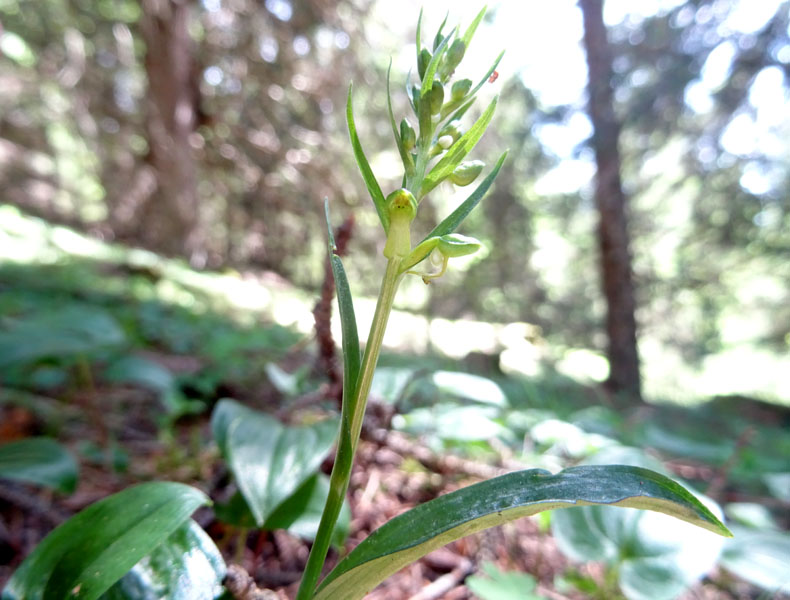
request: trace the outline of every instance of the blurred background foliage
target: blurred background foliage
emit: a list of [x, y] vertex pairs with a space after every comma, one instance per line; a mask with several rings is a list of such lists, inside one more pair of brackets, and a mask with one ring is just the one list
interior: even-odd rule
[[[359, 131], [379, 178], [395, 187], [398, 163], [389, 138], [383, 81], [390, 55], [394, 58], [395, 113], [407, 114], [402, 85], [412, 55], [417, 3], [395, 7], [373, 0], [41, 1], [34, 10], [19, 0], [0, 1], [2, 68], [0, 72], [0, 172], [4, 202], [51, 222], [69, 225], [99, 238], [183, 258], [196, 268], [275, 272], [303, 290], [318, 291], [323, 277], [322, 198], [331, 197], [336, 215], [356, 217], [348, 267], [358, 293], [374, 294], [374, 258], [383, 247], [373, 211], [350, 157], [343, 111], [348, 82], [355, 80]], [[723, 0], [657, 1], [634, 7], [612, 0], [604, 10], [613, 52], [615, 111], [621, 123], [622, 175], [630, 212], [640, 343], [648, 397], [746, 391], [786, 400], [790, 393], [780, 376], [790, 340], [789, 92], [790, 46], [788, 2]], [[508, 50], [499, 81], [485, 93], [501, 92], [496, 128], [482, 141], [480, 155], [492, 159], [498, 147], [512, 150], [493, 192], [467, 226], [488, 249], [434, 287], [409, 282], [400, 303], [414, 311], [448, 319], [471, 318], [497, 323], [529, 322], [536, 337], [549, 342], [558, 361], [579, 347], [598, 354], [607, 344], [600, 324], [605, 308], [599, 285], [591, 179], [594, 171], [585, 106], [580, 13], [572, 2], [553, 3], [551, 9], [506, 2], [492, 6], [472, 54], [488, 64], [503, 46]], [[450, 188], [438, 192], [417, 226], [425, 230], [457, 199]], [[459, 20], [478, 7], [466, 1], [451, 7]], [[426, 19], [439, 22], [447, 5], [427, 6]], [[601, 379], [594, 354], [585, 371]]]
[[[161, 478], [206, 483], [215, 499], [227, 500], [228, 481], [212, 477], [218, 458], [201, 417], [223, 396], [297, 422], [313, 410], [336, 410], [326, 370], [316, 359], [313, 307], [321, 292], [326, 248], [323, 197], [351, 237], [345, 261], [362, 335], [372, 319], [384, 243], [375, 211], [350, 153], [344, 111], [349, 81], [354, 81], [356, 120], [362, 143], [385, 193], [399, 186], [399, 165], [386, 110], [385, 74], [392, 56], [394, 111], [398, 119], [410, 112], [403, 88], [415, 54], [416, 0], [44, 0], [0, 0], [0, 442], [0, 478], [67, 490], [76, 482], [74, 453], [79, 457], [82, 505], [136, 481]], [[556, 563], [554, 587], [581, 590], [590, 598], [674, 596], [717, 564], [725, 569], [714, 588], [744, 599], [728, 572], [771, 592], [787, 589], [790, 416], [790, 2], [779, 0], [605, 0], [604, 13], [612, 53], [614, 110], [620, 125], [620, 170], [628, 207], [645, 400], [700, 404], [690, 407], [616, 404], [594, 384], [607, 379], [605, 305], [599, 272], [593, 127], [588, 117], [582, 17], [575, 1], [493, 3], [459, 71], [477, 81], [504, 47], [497, 81], [483, 86], [481, 106], [500, 93], [494, 124], [474, 152], [490, 165], [504, 148], [511, 149], [495, 185], [461, 231], [480, 238], [486, 247], [431, 286], [407, 277], [396, 302], [373, 390], [373, 421], [430, 449], [396, 468], [434, 482], [446, 455], [556, 469], [604, 454], [609, 462], [641, 464], [661, 457], [669, 470], [716, 500], [738, 530], [735, 542], [711, 549], [710, 540], [689, 545], [703, 566], [669, 543], [658, 554], [649, 542], [668, 533], [665, 523], [586, 511], [539, 521], [569, 557], [606, 562], [604, 581]], [[7, 519], [26, 540], [24, 550], [0, 538], [0, 581], [9, 574], [36, 540], [64, 515], [41, 521], [34, 510], [28, 519]], [[432, 192], [414, 225], [421, 236], [467, 195], [448, 185]], [[456, 22], [468, 23], [481, 8], [476, 0], [425, 2], [424, 31], [434, 30], [448, 9]], [[497, 565], [469, 584], [480, 597], [535, 583]], [[28, 445], [59, 469], [41, 473], [14, 462]], [[42, 435], [69, 441], [68, 451], [48, 441], [22, 439]], [[662, 591], [643, 582], [658, 573], [666, 585]], [[17, 494], [1, 507], [27, 506]]]

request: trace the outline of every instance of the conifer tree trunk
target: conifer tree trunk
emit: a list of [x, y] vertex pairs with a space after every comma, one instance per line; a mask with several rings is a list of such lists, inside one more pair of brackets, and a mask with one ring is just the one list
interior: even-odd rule
[[140, 234], [152, 246], [165, 252], [185, 255], [194, 262], [202, 251], [197, 184], [197, 168], [189, 139], [195, 130], [199, 105], [199, 93], [193, 44], [188, 31], [189, 13], [193, 0], [142, 0], [141, 32], [146, 44], [145, 69], [148, 81], [146, 120], [149, 147], [148, 162], [155, 172], [157, 189], [139, 215], [142, 228]]
[[603, 0], [579, 0], [584, 22], [584, 39], [588, 68], [588, 113], [594, 129], [593, 142], [597, 166], [595, 197], [599, 217], [598, 232], [602, 284], [607, 305], [606, 328], [608, 339], [608, 359], [610, 366], [608, 387], [614, 392], [636, 400], [641, 399], [641, 385], [636, 333], [634, 288], [632, 278], [626, 210], [627, 201], [621, 185], [620, 172], [620, 158], [618, 148], [619, 126], [614, 111], [612, 85], [612, 59], [603, 18]]

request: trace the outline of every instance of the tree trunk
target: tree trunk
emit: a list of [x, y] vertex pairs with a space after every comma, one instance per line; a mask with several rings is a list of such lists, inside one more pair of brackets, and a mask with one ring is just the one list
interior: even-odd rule
[[603, 289], [607, 304], [606, 328], [608, 337], [608, 357], [610, 373], [607, 385], [614, 392], [637, 400], [641, 399], [641, 387], [636, 335], [635, 304], [626, 213], [626, 200], [620, 180], [620, 158], [618, 148], [619, 125], [614, 114], [612, 86], [612, 59], [603, 18], [603, 0], [579, 0], [584, 22], [584, 39], [588, 68], [588, 112], [594, 129], [593, 142], [597, 166], [595, 200], [599, 215], [598, 233], [600, 249], [600, 260]]
[[146, 114], [149, 149], [148, 161], [156, 176], [157, 190], [143, 206], [139, 218], [141, 237], [154, 247], [166, 252], [186, 255], [192, 262], [200, 262], [200, 256], [205, 250], [201, 241], [197, 184], [197, 170], [189, 138], [195, 130], [199, 104], [198, 74], [193, 53], [193, 44], [188, 32], [189, 0], [142, 0], [141, 31], [146, 44], [145, 67], [148, 83]]

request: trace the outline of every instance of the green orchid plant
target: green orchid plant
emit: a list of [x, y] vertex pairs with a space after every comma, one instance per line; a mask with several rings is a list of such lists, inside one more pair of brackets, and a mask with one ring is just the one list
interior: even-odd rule
[[[515, 472], [469, 486], [420, 505], [390, 520], [351, 551], [319, 582], [329, 548], [337, 539], [338, 520], [343, 508], [373, 377], [396, 291], [404, 276], [415, 274], [428, 283], [444, 274], [451, 259], [477, 252], [481, 242], [455, 232], [491, 186], [507, 155], [503, 153], [470, 195], [420, 242], [412, 246], [411, 228], [421, 202], [443, 181], [462, 187], [475, 182], [485, 169], [482, 161], [465, 161], [491, 122], [497, 102], [496, 97], [465, 132], [461, 123], [485, 82], [494, 79], [501, 54], [475, 86], [470, 79], [452, 80], [485, 13], [484, 8], [463, 32], [456, 28], [444, 34], [445, 18], [429, 48], [423, 45], [420, 16], [416, 35], [418, 83], [408, 82], [407, 91], [418, 130], [404, 118], [396, 125], [387, 78], [389, 120], [404, 172], [400, 188], [385, 196], [365, 156], [354, 121], [351, 87], [346, 108], [351, 145], [359, 168], [386, 235], [383, 253], [387, 261], [372, 325], [362, 354], [348, 281], [329, 226], [329, 252], [339, 305], [344, 363], [343, 398], [335, 458], [322, 515], [297, 594], [296, 600], [358, 600], [396, 571], [441, 546], [475, 532], [547, 510], [587, 505], [631, 507], [662, 512], [728, 537], [732, 534], [696, 497], [673, 480], [648, 469], [622, 465], [582, 465], [554, 474], [538, 469]], [[1, 600], [43, 600], [115, 598], [139, 598], [130, 589], [152, 579], [149, 571], [156, 567], [172, 583], [163, 597], [218, 598], [223, 592], [224, 562], [207, 535], [189, 517], [197, 507], [211, 503], [202, 491], [179, 483], [149, 482], [126, 490], [93, 504], [54, 530], [19, 567], [3, 591]], [[288, 428], [231, 401], [222, 401], [212, 420], [213, 431], [259, 527], [291, 502], [289, 494], [313, 476], [324, 457], [310, 448], [331, 446], [330, 427]], [[275, 472], [288, 473], [289, 491], [283, 490], [283, 482], [263, 481], [264, 475]], [[417, 271], [421, 262], [435, 256], [438, 270]], [[137, 569], [138, 577], [126, 588], [119, 584]], [[197, 574], [188, 570], [200, 558], [206, 566]]]

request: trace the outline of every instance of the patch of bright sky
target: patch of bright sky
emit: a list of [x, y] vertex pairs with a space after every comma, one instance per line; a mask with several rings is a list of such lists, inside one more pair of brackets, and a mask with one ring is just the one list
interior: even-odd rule
[[[511, 1], [488, 5], [495, 18], [492, 26], [481, 26], [473, 43], [473, 49], [465, 62], [472, 72], [485, 72], [493, 52], [482, 52], [479, 48], [506, 49], [506, 54], [498, 69], [502, 77], [517, 74], [545, 107], [568, 105], [577, 108], [564, 123], [541, 126], [536, 133], [548, 151], [563, 161], [536, 184], [538, 192], [544, 194], [577, 192], [588, 184], [594, 173], [591, 157], [573, 158], [575, 149], [592, 134], [592, 126], [583, 111], [587, 76], [586, 62], [582, 45], [583, 27], [581, 14], [575, 0], [554, 0], [550, 2]], [[644, 0], [638, 3], [627, 0], [608, 0], [605, 4], [605, 22], [614, 26], [627, 18], [642, 19], [677, 5], [681, 0]], [[433, 2], [423, 11], [426, 30], [431, 32], [449, 11], [452, 18], [464, 25], [470, 21], [479, 9], [479, 0], [455, 0], [451, 2]], [[378, 2], [377, 7], [387, 24], [399, 23], [406, 31], [413, 26], [413, 16], [419, 12], [420, 2], [414, 1], [411, 8], [404, 8], [403, 3]], [[413, 45], [404, 56], [401, 65], [408, 69], [413, 61]]]
[[740, 0], [735, 6], [728, 17], [723, 24], [723, 28], [732, 32], [749, 33], [754, 33], [763, 28], [768, 21], [775, 13], [782, 0]]
[[[569, 193], [583, 189], [593, 174], [589, 157], [573, 158], [574, 149], [591, 135], [591, 125], [583, 112], [587, 72], [582, 43], [583, 25], [580, 11], [575, 0], [559, 0], [536, 2], [510, 0], [488, 5], [495, 18], [491, 25], [482, 25], [475, 37], [471, 51], [464, 63], [470, 73], [485, 72], [499, 48], [507, 49], [498, 69], [503, 78], [517, 73], [545, 107], [568, 105], [578, 109], [563, 123], [542, 127], [536, 133], [548, 150], [562, 159], [562, 163], [539, 183], [541, 193]], [[759, 148], [761, 152], [785, 150], [786, 145], [778, 136], [766, 134], [766, 130], [785, 118], [787, 99], [778, 69], [766, 69], [756, 80], [749, 101], [757, 110], [756, 120], [742, 114], [734, 118], [723, 141], [727, 150], [739, 148], [738, 155]], [[425, 37], [431, 34], [447, 13], [451, 15], [451, 25], [469, 23], [480, 8], [479, 0], [441, 0], [427, 4], [420, 0], [396, 2], [379, 1], [375, 7], [377, 15], [390, 31], [411, 32], [420, 9], [424, 4]], [[712, 94], [727, 80], [736, 49], [730, 42], [724, 42], [712, 51], [703, 68], [701, 79], [691, 84], [686, 92], [686, 102], [692, 110], [702, 114], [712, 108]], [[734, 0], [736, 5], [722, 26], [720, 33], [752, 33], [762, 28], [775, 12], [782, 0]], [[605, 0], [604, 20], [611, 27], [627, 20], [633, 23], [683, 4], [683, 0]], [[396, 58], [396, 67], [407, 70], [413, 65], [414, 49], [413, 43]]]

